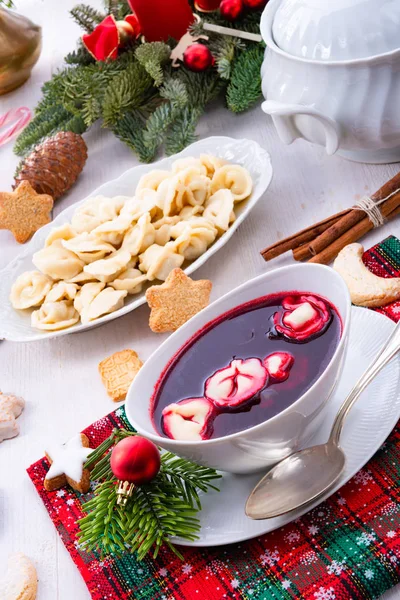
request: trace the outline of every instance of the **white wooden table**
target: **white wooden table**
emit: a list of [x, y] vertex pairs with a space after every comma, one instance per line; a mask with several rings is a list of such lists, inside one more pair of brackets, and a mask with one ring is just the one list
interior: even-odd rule
[[[43, 455], [45, 445], [54, 438], [65, 440], [116, 407], [105, 393], [97, 371], [98, 362], [115, 351], [128, 347], [135, 349], [144, 361], [165, 337], [151, 332], [148, 326], [148, 308], [143, 307], [130, 314], [90, 332], [30, 344], [0, 342], [0, 389], [22, 395], [28, 404], [20, 420], [21, 435], [0, 445], [0, 565], [10, 552], [23, 551], [35, 561], [40, 579], [38, 600], [84, 600], [90, 597], [83, 581], [63, 545], [25, 471], [26, 467]], [[244, 115], [235, 116], [217, 104], [208, 111], [199, 128], [200, 137], [222, 134], [255, 139], [271, 153], [274, 170], [273, 182], [267, 194], [228, 244], [195, 274], [197, 278], [210, 278], [213, 283], [213, 300], [244, 281], [273, 267], [290, 262], [290, 257], [279, 258], [273, 265], [265, 264], [258, 251], [268, 244], [328, 215], [347, 207], [362, 195], [373, 192], [397, 171], [397, 165], [372, 166], [347, 162], [337, 157], [327, 157], [322, 149], [300, 142], [288, 147], [280, 143], [271, 124], [258, 107]], [[44, 44], [42, 54], [30, 80], [20, 89], [0, 99], [0, 114], [12, 107], [25, 105], [33, 108], [40, 96], [40, 87], [61, 64], [62, 58], [72, 48], [81, 31], [69, 17], [68, 10], [76, 4], [75, 0], [56, 1], [16, 0], [18, 10], [42, 26]], [[95, 127], [85, 136], [89, 149], [89, 159], [75, 187], [55, 205], [55, 214], [87, 195], [102, 183], [114, 178], [138, 162], [133, 154], [107, 131]], [[0, 148], [0, 190], [10, 191], [17, 159], [10, 144]], [[22, 249], [8, 232], [0, 230], [0, 270]], [[400, 234], [398, 221], [371, 233], [364, 241], [368, 247], [390, 233]], [[400, 586], [383, 596], [385, 600], [400, 598]], [[100, 8], [101, 0], [92, 0], [91, 4]]]

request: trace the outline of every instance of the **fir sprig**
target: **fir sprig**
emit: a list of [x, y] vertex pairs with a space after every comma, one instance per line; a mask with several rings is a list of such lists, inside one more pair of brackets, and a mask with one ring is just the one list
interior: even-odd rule
[[[34, 118], [17, 139], [14, 150], [17, 155], [24, 156], [40, 142], [58, 131], [71, 131], [81, 134], [98, 121], [108, 128], [144, 162], [152, 162], [163, 144], [168, 154], [178, 152], [196, 139], [196, 125], [208, 103], [224, 92], [228, 108], [236, 113], [245, 110], [259, 99], [261, 92], [260, 68], [264, 50], [264, 46], [232, 37], [203, 31], [202, 25], [196, 22], [192, 27], [193, 34], [207, 33], [207, 44], [215, 58], [215, 66], [200, 73], [192, 72], [182, 63], [178, 69], [172, 68], [169, 56], [176, 41], [142, 43], [141, 39], [129, 41], [119, 52], [117, 60], [96, 61], [85, 48], [80, 39], [76, 50], [69, 53], [65, 58], [66, 66], [42, 86], [43, 96], [36, 108]], [[108, 13], [122, 20], [130, 11], [129, 4], [124, 0], [104, 0], [104, 13], [84, 4], [78, 4], [71, 12], [71, 16], [82, 28], [84, 32], [91, 32]], [[228, 26], [258, 33], [261, 12], [247, 11], [242, 18]], [[203, 20], [228, 25], [217, 12], [201, 16]]]
[[70, 13], [73, 19], [78, 25], [88, 33], [91, 33], [94, 29], [105, 17], [105, 15], [91, 7], [84, 4], [79, 4], [70, 11]]
[[176, 555], [184, 559], [171, 542], [171, 538], [178, 537], [190, 541], [198, 539], [200, 523], [196, 515], [201, 508], [199, 492], [205, 493], [211, 489], [219, 491], [213, 482], [221, 476], [214, 470], [194, 464], [169, 452], [162, 454], [160, 471], [152, 482], [136, 487], [132, 496], [124, 508], [117, 505], [116, 480], [110, 468], [110, 449], [120, 440], [136, 434], [123, 428], [115, 431], [89, 457], [84, 467], [93, 467], [91, 478], [98, 482], [93, 497], [83, 505], [83, 510], [88, 514], [79, 521], [80, 532], [79, 542], [89, 551], [97, 550], [102, 554], [110, 553], [119, 556], [125, 552], [137, 552], [137, 557], [140, 561], [151, 551], [154, 558], [165, 543]]

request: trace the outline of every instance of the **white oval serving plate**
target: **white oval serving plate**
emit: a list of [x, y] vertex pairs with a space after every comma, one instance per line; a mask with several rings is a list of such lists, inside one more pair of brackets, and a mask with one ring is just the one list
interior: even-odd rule
[[[341, 445], [346, 455], [347, 462], [343, 473], [337, 484], [327, 493], [308, 508], [296, 510], [277, 518], [257, 521], [252, 520], [245, 515], [244, 508], [248, 495], [263, 474], [239, 475], [224, 473], [222, 479], [217, 482], [220, 491], [201, 494], [202, 509], [199, 515], [201, 526], [198, 540], [189, 542], [175, 538], [174, 543], [187, 546], [208, 547], [240, 542], [271, 532], [297, 519], [323, 502], [350, 480], [371, 458], [384, 442], [400, 418], [400, 355], [397, 355], [365, 390], [347, 418], [341, 438]], [[346, 395], [376, 355], [394, 328], [394, 323], [386, 317], [367, 309], [352, 307], [348, 352], [341, 379], [330, 403], [328, 415], [322, 427], [311, 443], [319, 444], [326, 441], [335, 416]]]
[[[237, 218], [225, 234], [220, 237], [205, 253], [186, 267], [185, 272], [190, 275], [227, 243], [235, 231], [248, 215], [267, 189], [272, 179], [272, 169], [269, 153], [253, 140], [215, 136], [201, 140], [189, 146], [180, 153], [148, 165], [140, 165], [128, 170], [119, 177], [104, 184], [95, 190], [90, 196], [102, 195], [109, 197], [120, 195], [132, 196], [142, 175], [154, 169], [170, 169], [173, 161], [180, 157], [197, 156], [203, 153], [212, 154], [243, 166], [249, 171], [253, 180], [253, 191], [249, 199], [239, 204], [235, 211]], [[35, 268], [32, 263], [32, 255], [44, 246], [44, 242], [51, 229], [70, 221], [77, 207], [85, 202], [86, 198], [68, 207], [50, 223], [40, 229], [22, 251], [0, 274], [0, 339], [23, 342], [52, 338], [93, 328], [126, 314], [145, 303], [145, 293], [129, 297], [122, 308], [84, 325], [79, 323], [67, 329], [49, 332], [43, 332], [30, 328], [30, 311], [15, 311], [9, 301], [9, 295], [12, 284], [21, 273]]]

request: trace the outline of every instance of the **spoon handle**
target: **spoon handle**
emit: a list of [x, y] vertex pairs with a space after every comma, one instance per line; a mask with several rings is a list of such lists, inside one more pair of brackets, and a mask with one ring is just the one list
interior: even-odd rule
[[382, 348], [377, 356], [372, 362], [350, 392], [342, 404], [339, 410], [332, 427], [330, 436], [330, 440], [338, 445], [343, 425], [346, 418], [351, 409], [363, 391], [381, 370], [395, 355], [400, 349], [400, 320], [387, 341]]

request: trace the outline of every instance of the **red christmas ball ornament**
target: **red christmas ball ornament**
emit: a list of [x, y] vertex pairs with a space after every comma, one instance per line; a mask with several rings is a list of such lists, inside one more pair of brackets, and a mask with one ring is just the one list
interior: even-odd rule
[[158, 474], [160, 467], [160, 454], [156, 445], [149, 440], [139, 436], [131, 436], [124, 439], [117, 443], [113, 449], [111, 455], [110, 463], [111, 469], [115, 477], [120, 480], [117, 493], [118, 497], [117, 503], [125, 505], [135, 486], [150, 482]]
[[208, 47], [203, 44], [199, 43], [194, 43], [188, 47], [185, 51], [183, 55], [183, 61], [185, 66], [192, 71], [199, 72], [205, 71], [208, 68], [214, 64], [215, 60], [210, 51]]
[[222, 0], [220, 7], [220, 13], [223, 18], [228, 21], [232, 22], [238, 19], [242, 13], [244, 8], [242, 0]]
[[266, 5], [268, 1], [269, 0], [242, 0], [243, 3], [245, 7], [251, 10], [259, 10], [263, 9]]

